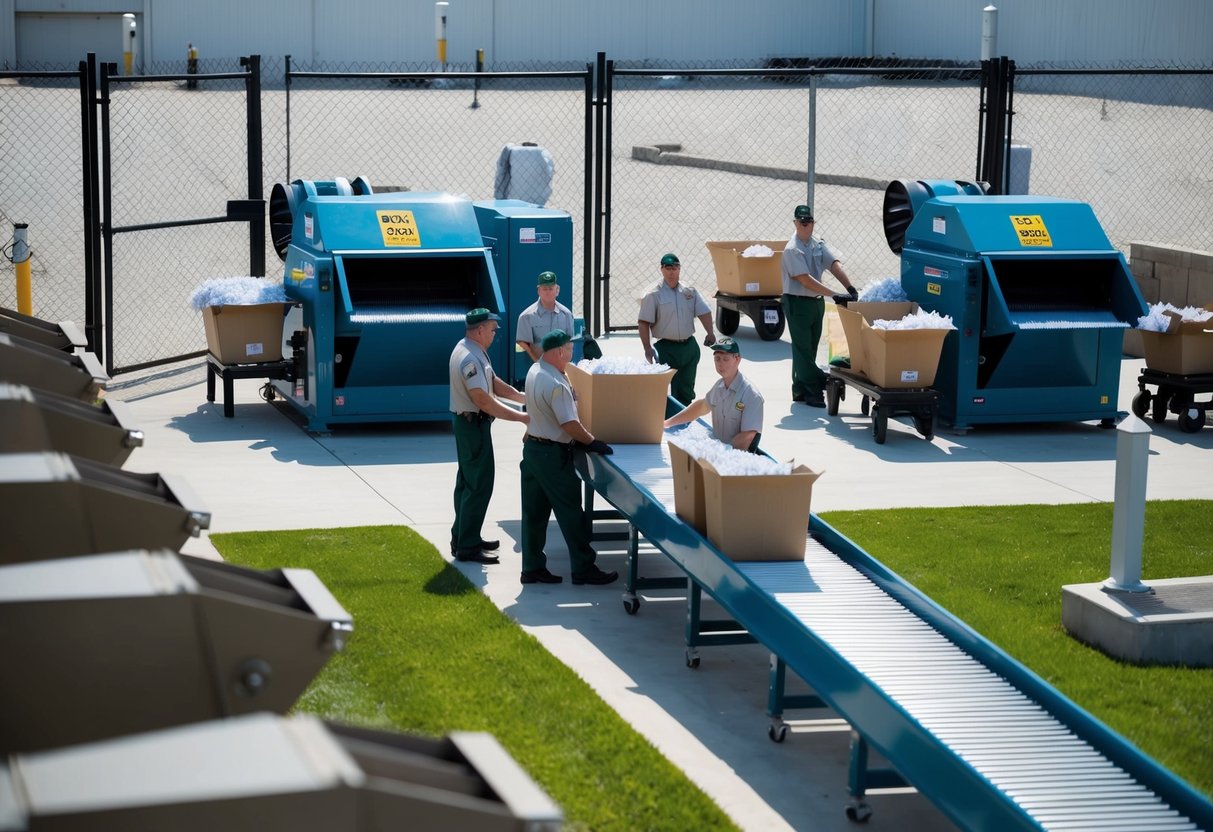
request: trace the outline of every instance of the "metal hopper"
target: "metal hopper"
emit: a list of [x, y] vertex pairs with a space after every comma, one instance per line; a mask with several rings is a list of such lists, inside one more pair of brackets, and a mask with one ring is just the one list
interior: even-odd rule
[[0, 333], [0, 381], [31, 386], [89, 401], [97, 398], [110, 379], [93, 353], [69, 353], [17, 336]]
[[87, 349], [87, 339], [77, 324], [71, 321], [62, 321], [55, 323], [27, 315], [11, 309], [0, 307], [0, 333], [9, 334], [62, 351], [69, 352]]
[[108, 400], [92, 405], [73, 398], [43, 390], [0, 382], [0, 453], [43, 451], [59, 451], [110, 465], [121, 466], [133, 450], [143, 444], [143, 432], [132, 427], [132, 416], [126, 403]]

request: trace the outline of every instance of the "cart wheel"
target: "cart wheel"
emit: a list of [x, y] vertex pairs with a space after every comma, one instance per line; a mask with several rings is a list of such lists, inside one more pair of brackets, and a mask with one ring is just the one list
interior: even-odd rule
[[1145, 418], [1150, 406], [1153, 397], [1149, 391], [1145, 390], [1141, 390], [1132, 400], [1131, 408], [1134, 415], [1140, 418]]
[[877, 444], [884, 444], [887, 432], [887, 414], [886, 409], [879, 406], [873, 406], [871, 413], [873, 432], [874, 437]]
[[1180, 429], [1186, 433], [1196, 433], [1204, 426], [1206, 418], [1205, 409], [1194, 406], [1190, 406], [1182, 410], [1178, 415], [1178, 424]]
[[731, 336], [737, 331], [740, 320], [740, 312], [722, 307], [718, 307], [716, 317], [716, 327], [722, 334]]
[[275, 390], [271, 382], [266, 382], [260, 389], [260, 394], [264, 401], [268, 402], [272, 402], [275, 400], [276, 396]]
[[[773, 308], [769, 307], [761, 309], [763, 321], [755, 321], [755, 328], [760, 339], [766, 341], [772, 341], [779, 340], [784, 331], [786, 323], [781, 305]], [[767, 313], [772, 311], [776, 313], [776, 323], [766, 323]]]
[[869, 415], [871, 407], [871, 400], [865, 395], [861, 397], [860, 408], [861, 414], [865, 416]]
[[913, 419], [915, 429], [928, 441], [933, 440], [934, 430], [934, 413], [929, 413], [925, 415], [914, 414]]
[[777, 722], [773, 721], [768, 725], [768, 736], [770, 740], [776, 743], [782, 743], [786, 738], [789, 730], [787, 724], [781, 720]]
[[627, 615], [635, 615], [638, 611], [640, 607], [640, 599], [634, 596], [632, 597], [623, 597], [623, 606]]
[[859, 823], [863, 823], [868, 821], [872, 814], [871, 807], [865, 801], [859, 800], [854, 800], [846, 807], [846, 815], [849, 820]]
[[826, 385], [826, 395], [827, 411], [828, 415], [833, 416], [837, 415], [839, 407], [839, 403], [842, 393], [843, 384], [833, 379], [828, 379]]
[[688, 648], [686, 652], [686, 666], [691, 669], [698, 669], [700, 665], [700, 657], [697, 652], [692, 648]]
[[1167, 393], [1160, 389], [1158, 393], [1153, 397], [1152, 408], [1152, 417], [1155, 423], [1162, 424], [1166, 420], [1172, 397]]

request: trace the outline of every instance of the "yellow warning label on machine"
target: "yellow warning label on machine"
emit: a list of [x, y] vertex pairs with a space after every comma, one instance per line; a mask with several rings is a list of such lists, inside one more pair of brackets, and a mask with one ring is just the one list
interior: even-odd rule
[[1052, 247], [1050, 235], [1040, 215], [1011, 215], [1010, 218], [1021, 246], [1046, 247]]
[[421, 245], [420, 237], [415, 222], [413, 212], [409, 210], [380, 210], [376, 212], [379, 223], [379, 227], [385, 246], [394, 247], [406, 246], [411, 247], [417, 247]]

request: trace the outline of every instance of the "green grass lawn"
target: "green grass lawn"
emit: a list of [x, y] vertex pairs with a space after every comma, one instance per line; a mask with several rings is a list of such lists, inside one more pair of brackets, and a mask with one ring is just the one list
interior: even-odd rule
[[436, 736], [455, 730], [489, 731], [565, 811], [567, 829], [618, 830], [735, 830], [727, 816], [649, 743], [634, 731], [581, 679], [508, 618], [415, 532], [403, 527], [364, 528], [213, 535], [212, 541], [228, 561], [260, 569], [288, 566], [312, 569], [353, 617], [355, 630], [345, 650], [333, 657], [295, 707], [343, 723]]
[[[1109, 574], [1113, 506], [1107, 503], [1058, 506], [974, 507], [824, 513], [822, 518], [926, 594], [1062, 691], [1067, 696], [1198, 789], [1213, 796], [1213, 669], [1136, 666], [1115, 660], [1071, 638], [1061, 625], [1061, 585], [1103, 581]], [[1147, 503], [1143, 557], [1143, 580], [1213, 574], [1213, 503], [1205, 501], [1165, 501]]]

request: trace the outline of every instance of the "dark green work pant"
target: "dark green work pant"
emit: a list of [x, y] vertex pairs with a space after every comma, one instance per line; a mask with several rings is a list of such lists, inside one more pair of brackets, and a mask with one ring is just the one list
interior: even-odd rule
[[583, 510], [581, 496], [581, 483], [574, 468], [572, 447], [541, 443], [529, 440], [524, 443], [521, 467], [522, 522], [521, 527], [522, 571], [535, 571], [546, 567], [546, 556], [543, 551], [546, 541], [548, 520], [554, 511], [570, 555], [571, 568], [574, 575], [594, 566], [596, 555], [590, 544], [590, 532]]
[[660, 339], [655, 342], [654, 347], [660, 362], [666, 364], [677, 371], [671, 380], [671, 395], [685, 406], [691, 404], [695, 399], [694, 388], [701, 349], [693, 336], [683, 341]]
[[816, 359], [823, 328], [824, 310], [824, 299], [819, 297], [806, 297], [783, 294], [782, 302], [792, 345], [792, 398], [820, 396], [823, 392], [827, 376], [818, 365]]
[[492, 420], [480, 417], [471, 421], [457, 414], [452, 414], [452, 423], [456, 447], [458, 466], [454, 495], [455, 518], [451, 534], [452, 545], [460, 551], [478, 548], [482, 540], [482, 528], [494, 486], [495, 472], [495, 458], [490, 428]]

